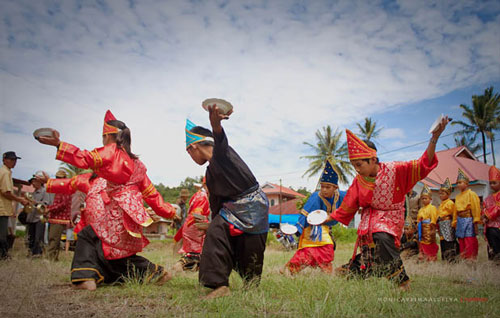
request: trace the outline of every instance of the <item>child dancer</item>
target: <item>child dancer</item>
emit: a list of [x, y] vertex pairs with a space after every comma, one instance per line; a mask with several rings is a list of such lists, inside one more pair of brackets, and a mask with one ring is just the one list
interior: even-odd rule
[[281, 272], [283, 273], [287, 268], [291, 274], [295, 274], [299, 272], [307, 266], [316, 267], [320, 267], [323, 272], [332, 273], [332, 262], [334, 258], [334, 242], [329, 233], [330, 226], [337, 224], [337, 221], [333, 221], [319, 225], [310, 225], [307, 221], [308, 214], [316, 210], [321, 210], [325, 211], [329, 214], [335, 209], [339, 207], [345, 195], [345, 191], [338, 191], [338, 176], [329, 160], [327, 160], [320, 181], [320, 191], [313, 192], [307, 201], [302, 210], [296, 225], [298, 229], [297, 235], [300, 235], [298, 249], [294, 255]]
[[459, 242], [460, 254], [463, 259], [472, 260], [476, 260], [478, 252], [478, 241], [476, 236], [478, 232], [477, 226], [480, 221], [480, 213], [481, 213], [479, 197], [472, 190], [468, 189], [469, 179], [465, 173], [459, 168], [457, 179], [457, 188], [461, 191], [455, 198], [456, 213], [453, 216], [452, 226], [456, 228], [456, 235]]
[[[146, 211], [142, 202], [143, 198], [161, 217], [173, 218], [175, 211], [172, 206], [164, 201], [147, 176], [145, 166], [131, 151], [131, 138], [129, 128], [122, 122], [116, 119], [108, 109], [105, 118], [103, 132], [103, 147], [91, 151], [81, 150], [74, 146], [59, 140], [59, 133], [55, 131], [53, 137], [38, 137], [40, 143], [56, 146], [58, 150], [55, 158], [80, 168], [93, 170], [100, 179], [90, 188], [87, 198], [87, 208], [96, 213], [94, 220], [85, 219], [90, 225], [82, 229], [79, 234], [72, 266], [71, 280], [78, 288], [95, 290], [97, 283], [117, 281], [131, 273], [138, 272], [142, 278], [149, 272], [161, 277], [160, 281], [168, 280], [171, 275], [160, 267], [137, 255], [149, 242], [142, 234], [142, 228], [154, 222]], [[49, 183], [48, 190], [53, 187]]]
[[493, 193], [487, 197], [484, 203], [484, 208], [482, 211], [482, 218], [485, 225], [486, 239], [487, 237], [488, 244], [492, 251], [492, 259], [500, 265], [500, 170], [494, 166], [491, 166], [489, 170], [489, 181], [491, 189]]
[[455, 230], [452, 226], [452, 222], [453, 216], [456, 212], [455, 204], [449, 197], [452, 191], [452, 186], [448, 177], [441, 186], [439, 193], [441, 203], [438, 209], [438, 228], [440, 236], [441, 255], [442, 259], [451, 262], [455, 261], [459, 251], [458, 243], [455, 237]]
[[206, 172], [206, 183], [209, 195], [210, 206], [213, 217], [207, 232], [202, 251], [199, 273], [200, 283], [206, 287], [214, 289], [204, 298], [208, 299], [227, 295], [231, 292], [228, 287], [230, 273], [234, 268], [244, 280], [245, 284], [252, 282], [259, 283], [262, 271], [268, 228], [268, 212], [269, 202], [250, 169], [233, 148], [229, 146], [228, 140], [224, 130], [221, 125], [222, 119], [228, 119], [231, 112], [223, 115], [215, 104], [208, 108], [212, 131], [195, 125], [188, 121], [186, 127], [186, 150], [195, 162], [200, 165], [209, 163]]
[[437, 212], [436, 207], [431, 204], [431, 199], [432, 201], [430, 190], [425, 184], [420, 196], [422, 203], [422, 207], [419, 211], [417, 216], [419, 240], [420, 244], [420, 251], [419, 258], [420, 260], [435, 261], [439, 248], [436, 242], [436, 234]]
[[200, 257], [205, 237], [205, 231], [198, 229], [196, 222], [197, 223], [206, 223], [208, 226], [208, 219], [210, 215], [210, 210], [208, 196], [205, 187], [205, 179], [202, 184], [195, 184], [193, 185], [199, 189], [192, 197], [189, 202], [189, 210], [185, 222], [176, 234], [174, 238], [175, 241], [180, 241], [182, 238], [182, 246], [178, 252], [183, 257], [173, 266], [176, 271], [186, 270], [197, 271], [199, 268]]
[[409, 192], [418, 181], [426, 177], [430, 171], [437, 166], [437, 159], [435, 155], [435, 147], [439, 137], [444, 130], [448, 122], [448, 118], [444, 117], [433, 133], [431, 139], [426, 150], [420, 159], [407, 162], [393, 162], [383, 163], [378, 160], [375, 146], [370, 142], [365, 142], [361, 140], [348, 130], [346, 131], [348, 144], [349, 158], [358, 174], [349, 188], [341, 206], [331, 214], [332, 218], [346, 225], [351, 221], [357, 211], [361, 208], [361, 220], [358, 230], [358, 237], [353, 257], [352, 265], [355, 261], [357, 247], [361, 247], [362, 253], [361, 262], [356, 262], [356, 266], [348, 268], [351, 273], [373, 274], [386, 277], [398, 283], [405, 290], [409, 288], [409, 278], [406, 273], [400, 255], [400, 239], [403, 235], [405, 194]]

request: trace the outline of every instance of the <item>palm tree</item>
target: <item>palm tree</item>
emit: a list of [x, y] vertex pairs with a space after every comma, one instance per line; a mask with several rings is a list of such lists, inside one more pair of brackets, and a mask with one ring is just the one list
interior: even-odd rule
[[382, 129], [383, 128], [376, 129], [377, 122], [368, 117], [366, 117], [364, 122], [363, 125], [359, 123], [357, 123], [360, 132], [360, 136], [363, 139], [367, 140], [374, 139], [378, 137]]
[[[476, 144], [476, 140], [477, 134], [473, 133], [460, 133], [454, 136], [455, 146], [457, 147], [464, 146], [468, 148], [468, 150], [470, 150], [473, 155], [477, 157], [477, 153], [481, 148], [480, 144]], [[447, 148], [450, 149], [451, 147], [446, 144], [443, 145]]]
[[71, 178], [77, 175], [79, 175], [85, 173], [91, 172], [91, 170], [78, 168], [68, 163], [62, 162], [60, 165], [61, 168], [60, 169], [65, 171], [67, 175], [68, 178]]
[[[498, 106], [499, 100], [500, 98], [498, 94], [493, 95], [493, 87], [491, 87], [486, 89], [483, 95], [472, 95], [472, 107], [462, 104], [460, 106], [463, 110], [462, 116], [468, 120], [468, 123], [460, 120], [452, 122], [452, 125], [460, 125], [464, 128], [459, 134], [475, 133], [480, 134], [482, 138], [483, 160], [486, 164], [486, 137], [490, 138], [492, 146], [493, 144], [493, 131], [499, 128], [500, 114], [500, 110]], [[494, 152], [492, 147], [492, 153]]]
[[323, 169], [325, 161], [329, 159], [336, 170], [338, 174], [340, 183], [344, 184], [348, 183], [347, 176], [354, 176], [354, 170], [348, 158], [347, 142], [341, 143], [340, 140], [342, 136], [342, 131], [336, 130], [333, 134], [331, 127], [328, 125], [322, 128], [322, 131], [317, 130], [315, 135], [317, 140], [315, 145], [304, 141], [304, 144], [309, 146], [314, 150], [315, 154], [301, 157], [310, 160], [309, 169], [302, 176], [306, 175], [309, 177], [315, 175]]
[[500, 96], [498, 93], [492, 96], [491, 96], [493, 88], [494, 87], [490, 87], [489, 96], [484, 97], [489, 98], [487, 102], [487, 108], [491, 110], [492, 114], [493, 120], [489, 122], [489, 126], [486, 132], [486, 136], [490, 139], [490, 144], [493, 162], [494, 167], [496, 164], [495, 154], [494, 147], [494, 143], [493, 143], [495, 135], [494, 136], [494, 131], [500, 129], [500, 110], [499, 106]]

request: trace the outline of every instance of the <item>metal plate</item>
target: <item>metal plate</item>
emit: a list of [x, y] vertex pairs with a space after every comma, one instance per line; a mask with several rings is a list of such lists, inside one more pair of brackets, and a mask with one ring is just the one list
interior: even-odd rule
[[52, 137], [53, 135], [53, 129], [49, 128], [40, 128], [36, 130], [33, 133], [34, 138], [36, 139], [39, 137]]
[[233, 108], [233, 106], [228, 102], [222, 99], [212, 98], [208, 99], [207, 99], [202, 102], [202, 107], [207, 111], [209, 111], [208, 107], [214, 105], [216, 105], [221, 113], [225, 115], [229, 113]]

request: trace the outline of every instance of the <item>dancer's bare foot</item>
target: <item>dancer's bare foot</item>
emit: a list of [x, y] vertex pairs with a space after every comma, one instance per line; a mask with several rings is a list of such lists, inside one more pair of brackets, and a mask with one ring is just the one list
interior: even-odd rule
[[206, 300], [222, 297], [229, 296], [230, 294], [230, 290], [228, 286], [220, 286], [212, 291], [208, 294], [202, 297], [201, 298], [201, 299]]
[[285, 267], [280, 268], [279, 272], [281, 272], [279, 273], [285, 276], [288, 277], [292, 276], [292, 274], [287, 266], [283, 266]]
[[165, 270], [164, 271], [161, 275], [156, 282], [156, 284], [161, 286], [162, 285], [167, 282], [171, 280], [173, 276], [172, 275], [171, 273]]
[[88, 281], [83, 281], [83, 282], [76, 285], [73, 285], [75, 289], [80, 289], [92, 291], [95, 291], [97, 286], [95, 280], [90, 280]]
[[182, 263], [178, 261], [179, 262], [177, 262], [173, 265], [172, 270], [175, 272], [181, 272], [183, 271], [183, 267]]
[[333, 272], [334, 272], [333, 274], [337, 276], [347, 276], [349, 273], [349, 269], [344, 267], [339, 267], [335, 268]]
[[403, 291], [408, 292], [406, 291], [410, 291], [410, 280], [408, 280], [399, 285], [399, 288]]

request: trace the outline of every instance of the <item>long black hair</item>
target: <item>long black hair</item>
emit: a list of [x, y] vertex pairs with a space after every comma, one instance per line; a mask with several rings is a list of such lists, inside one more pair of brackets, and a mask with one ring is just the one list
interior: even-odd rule
[[131, 150], [131, 133], [129, 128], [122, 121], [116, 120], [111, 120], [106, 123], [108, 124], [119, 129], [120, 131], [116, 134], [112, 134], [115, 138], [117, 146], [123, 148], [132, 159], [138, 159], [138, 156], [132, 153]]

